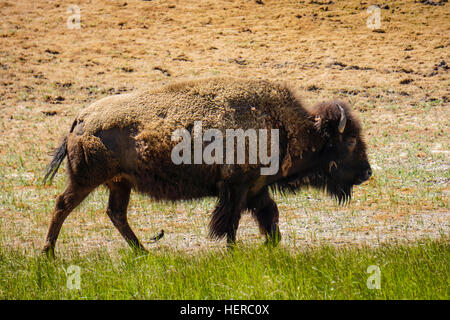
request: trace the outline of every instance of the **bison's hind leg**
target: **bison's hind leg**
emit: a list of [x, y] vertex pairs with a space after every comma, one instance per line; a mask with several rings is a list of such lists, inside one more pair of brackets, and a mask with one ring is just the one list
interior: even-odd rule
[[90, 136], [82, 136], [72, 133], [68, 136], [66, 145], [67, 159], [67, 168], [69, 181], [66, 190], [57, 197], [56, 202], [43, 251], [49, 255], [53, 255], [56, 242], [62, 226], [65, 220], [72, 211], [96, 188], [115, 175], [117, 170], [112, 159], [108, 157], [107, 151], [98, 138]]
[[54, 256], [54, 251], [55, 245], [63, 223], [68, 216], [86, 197], [95, 187], [82, 187], [78, 185], [71, 180], [65, 191], [58, 196], [56, 202], [46, 240], [43, 250], [48, 256]]
[[266, 235], [266, 244], [277, 245], [281, 240], [281, 234], [279, 230], [278, 224], [279, 214], [277, 206], [275, 202], [271, 198], [267, 188], [258, 195], [248, 200], [249, 207], [248, 208], [252, 213], [258, 223], [261, 234]]
[[110, 191], [107, 210], [107, 214], [114, 225], [123, 237], [132, 248], [146, 252], [144, 246], [140, 242], [129, 225], [127, 218], [127, 208], [129, 201], [131, 190], [131, 184], [125, 179], [114, 179], [116, 180], [106, 183]]

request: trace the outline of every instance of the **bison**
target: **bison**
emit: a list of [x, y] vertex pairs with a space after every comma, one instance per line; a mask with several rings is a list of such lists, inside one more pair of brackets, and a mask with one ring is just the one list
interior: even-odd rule
[[[351, 200], [352, 187], [369, 179], [371, 172], [361, 131], [360, 123], [347, 104], [341, 101], [322, 102], [310, 108], [306, 107], [293, 89], [286, 84], [269, 81], [228, 78], [214, 78], [182, 82], [137, 92], [106, 97], [93, 103], [76, 117], [69, 132], [63, 139], [47, 169], [44, 182], [53, 178], [64, 158], [67, 157], [68, 184], [64, 192], [57, 197], [44, 249], [48, 253], [53, 253], [56, 241], [62, 225], [67, 216], [98, 186], [105, 185], [109, 190], [107, 213], [115, 227], [133, 248], [145, 250], [127, 222], [127, 210], [131, 189], [146, 194], [156, 200], [176, 201], [206, 197], [219, 197], [210, 222], [210, 237], [218, 239], [226, 236], [228, 244], [234, 244], [241, 214], [245, 211], [251, 212], [267, 242], [276, 244], [281, 238], [278, 225], [279, 211], [269, 191], [294, 192], [310, 185], [325, 191], [341, 203]], [[180, 129], [192, 134], [199, 120], [203, 129], [214, 128], [217, 132], [226, 134], [229, 129], [277, 130], [276, 150], [271, 150], [271, 155], [277, 154], [275, 173], [262, 174], [262, 162], [250, 163], [248, 157], [238, 163], [218, 161], [213, 163], [195, 162], [173, 163], [173, 152], [180, 140], [174, 139], [174, 132]], [[212, 138], [200, 140], [203, 148], [212, 142]], [[187, 151], [187, 159], [195, 156]]]

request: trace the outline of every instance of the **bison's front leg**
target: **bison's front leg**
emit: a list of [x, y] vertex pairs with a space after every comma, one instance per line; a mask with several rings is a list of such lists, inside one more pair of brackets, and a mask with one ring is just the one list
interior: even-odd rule
[[256, 196], [251, 198], [248, 202], [249, 206], [248, 209], [250, 210], [257, 221], [262, 234], [266, 235], [266, 244], [276, 245], [281, 241], [281, 236], [278, 225], [279, 214], [278, 209], [276, 204], [270, 196], [269, 192], [266, 187], [263, 191]]
[[248, 189], [247, 187], [222, 184], [219, 191], [220, 191], [218, 204], [212, 214], [210, 225], [210, 237], [217, 239], [222, 239], [226, 234], [228, 246], [234, 244], [236, 240], [236, 234], [241, 216], [241, 212], [246, 208], [246, 201]]

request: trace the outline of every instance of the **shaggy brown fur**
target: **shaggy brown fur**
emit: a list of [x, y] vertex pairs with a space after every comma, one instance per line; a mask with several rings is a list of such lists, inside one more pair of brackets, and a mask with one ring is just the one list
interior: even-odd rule
[[[125, 215], [131, 189], [148, 194], [155, 199], [179, 200], [215, 196], [219, 198], [218, 204], [212, 215], [210, 233], [212, 237], [220, 238], [226, 235], [229, 243], [234, 242], [241, 212], [245, 210], [251, 211], [268, 240], [280, 239], [278, 228], [278, 209], [269, 194], [268, 188], [294, 191], [306, 184], [325, 189], [341, 201], [349, 199], [352, 186], [366, 180], [370, 175], [370, 170], [361, 136], [359, 123], [345, 103], [334, 101], [320, 104], [307, 110], [288, 86], [268, 81], [225, 78], [215, 78], [183, 82], [145, 91], [108, 97], [95, 102], [78, 115], [49, 167], [46, 177], [53, 176], [66, 155], [68, 159], [69, 184], [65, 192], [58, 197], [47, 239], [45, 250], [52, 251], [62, 224], [67, 215], [96, 187], [103, 184], [111, 190], [107, 212], [112, 222], [131, 245], [138, 248], [143, 247], [129, 226]], [[171, 150], [177, 144], [171, 140], [172, 132], [180, 128], [187, 128], [191, 133], [195, 121], [203, 121], [203, 130], [210, 128], [218, 129], [225, 135], [225, 129], [280, 129], [280, 171], [273, 176], [260, 176], [260, 164], [242, 164], [230, 165], [220, 164], [174, 165], [171, 160]], [[338, 126], [343, 111], [347, 119], [343, 133], [338, 132]]]

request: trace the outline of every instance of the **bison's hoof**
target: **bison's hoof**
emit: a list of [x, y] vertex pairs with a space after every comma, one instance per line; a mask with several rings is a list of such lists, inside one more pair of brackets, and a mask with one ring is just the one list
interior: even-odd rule
[[43, 249], [42, 248], [42, 253], [46, 255], [48, 258], [52, 259], [56, 258], [55, 257], [54, 247], [50, 245], [45, 245]]
[[265, 243], [265, 245], [272, 247], [275, 247], [280, 243], [281, 239], [281, 235], [279, 232], [273, 235], [267, 235]]

